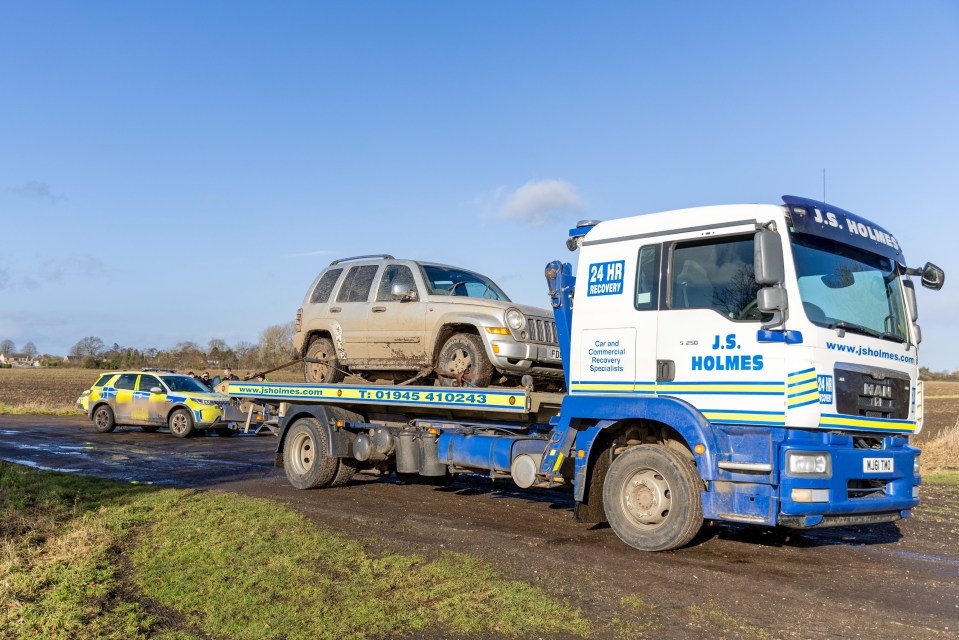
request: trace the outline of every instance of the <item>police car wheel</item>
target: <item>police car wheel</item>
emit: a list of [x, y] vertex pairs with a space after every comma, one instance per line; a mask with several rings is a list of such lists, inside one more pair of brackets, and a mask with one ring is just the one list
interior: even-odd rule
[[168, 426], [172, 434], [177, 437], [184, 438], [189, 437], [194, 431], [193, 418], [186, 409], [181, 408], [174, 411], [170, 416], [168, 422]]
[[328, 443], [326, 430], [316, 418], [299, 418], [290, 428], [284, 440], [283, 457], [285, 474], [291, 485], [297, 489], [310, 489], [330, 486], [336, 478], [340, 464], [339, 459], [327, 455]]
[[96, 431], [100, 433], [108, 433], [113, 431], [116, 427], [115, 417], [111, 408], [107, 405], [100, 405], [94, 412], [93, 417], [93, 421]]
[[703, 521], [701, 498], [702, 483], [693, 463], [679, 453], [660, 445], [638, 445], [627, 450], [612, 462], [604, 481], [603, 499], [607, 520], [617, 536], [632, 547], [646, 551], [663, 551], [681, 547], [689, 542], [701, 528]]

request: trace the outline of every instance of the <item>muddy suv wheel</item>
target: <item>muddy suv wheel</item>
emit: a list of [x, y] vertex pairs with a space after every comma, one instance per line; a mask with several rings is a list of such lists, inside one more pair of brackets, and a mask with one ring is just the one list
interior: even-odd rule
[[310, 343], [305, 357], [321, 361], [320, 363], [305, 362], [305, 378], [307, 382], [334, 384], [342, 381], [345, 377], [342, 370], [332, 341], [328, 338], [316, 338]]
[[186, 409], [181, 408], [174, 411], [170, 416], [168, 422], [169, 429], [174, 436], [182, 438], [189, 437], [194, 431], [193, 418]]
[[111, 408], [107, 405], [100, 405], [94, 412], [93, 417], [93, 421], [96, 431], [100, 433], [105, 433], [112, 432], [116, 427], [114, 414]]
[[479, 387], [485, 387], [489, 385], [494, 369], [487, 355], [482, 340], [477, 336], [472, 334], [458, 333], [448, 339], [442, 348], [438, 357], [437, 368], [440, 372], [439, 381], [442, 386], [457, 386], [457, 376], [468, 374], [469, 378], [464, 379], [463, 386], [473, 385]]

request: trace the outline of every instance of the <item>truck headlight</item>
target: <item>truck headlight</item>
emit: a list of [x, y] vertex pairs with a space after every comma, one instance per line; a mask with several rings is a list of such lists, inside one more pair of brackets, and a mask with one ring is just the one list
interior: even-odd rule
[[914, 471], [914, 476], [919, 476], [920, 474], [920, 458], [917, 454], [915, 457], [914, 455], [914, 463], [913, 467]]
[[829, 453], [823, 452], [804, 452], [788, 451], [786, 458], [786, 463], [787, 475], [793, 476], [814, 477], [831, 477], [831, 457]]
[[515, 331], [519, 331], [525, 326], [526, 320], [522, 312], [516, 309], [509, 309], [505, 315], [506, 324]]

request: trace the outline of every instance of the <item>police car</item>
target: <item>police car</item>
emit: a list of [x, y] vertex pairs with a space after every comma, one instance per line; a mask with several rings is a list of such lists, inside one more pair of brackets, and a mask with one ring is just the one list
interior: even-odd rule
[[86, 412], [99, 433], [111, 432], [119, 425], [140, 426], [144, 431], [154, 432], [165, 426], [177, 437], [188, 437], [197, 430], [214, 429], [219, 436], [231, 436], [235, 431], [223, 419], [230, 402], [229, 397], [214, 392], [192, 377], [167, 370], [145, 370], [141, 371], [123, 371], [104, 374], [77, 399], [77, 407]]

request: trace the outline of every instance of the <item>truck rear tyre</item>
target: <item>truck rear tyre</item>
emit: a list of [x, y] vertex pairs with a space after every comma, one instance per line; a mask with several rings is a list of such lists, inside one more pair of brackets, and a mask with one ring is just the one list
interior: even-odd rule
[[[441, 348], [436, 368], [447, 374], [460, 374], [468, 372], [470, 376], [469, 381], [464, 383], [464, 387], [470, 384], [479, 387], [488, 387], [494, 371], [482, 341], [476, 334], [458, 333], [450, 337]], [[439, 379], [441, 386], [456, 386], [456, 378], [440, 375]]]
[[308, 358], [323, 361], [318, 363], [305, 362], [305, 378], [307, 382], [334, 384], [342, 381], [345, 377], [336, 354], [333, 342], [328, 338], [315, 338], [308, 347], [306, 357]]
[[181, 438], [186, 438], [193, 434], [194, 428], [193, 417], [187, 409], [179, 408], [172, 412], [168, 420], [168, 425], [169, 429], [174, 436]]
[[[310, 489], [330, 486], [336, 480], [340, 466], [339, 459], [327, 455], [328, 445], [326, 430], [316, 418], [300, 418], [290, 428], [285, 439], [283, 454], [284, 467], [287, 478], [295, 489]], [[340, 483], [344, 484], [350, 478], [342, 479]], [[349, 472], [343, 471], [344, 476]]]
[[107, 405], [102, 405], [97, 407], [93, 414], [93, 421], [96, 432], [105, 433], [112, 432], [116, 428], [115, 417], [111, 408]]
[[645, 551], [662, 551], [682, 547], [692, 539], [702, 526], [701, 481], [693, 463], [679, 453], [658, 445], [640, 445], [629, 449], [612, 462], [604, 481], [603, 498], [607, 520], [617, 536], [630, 546]]

